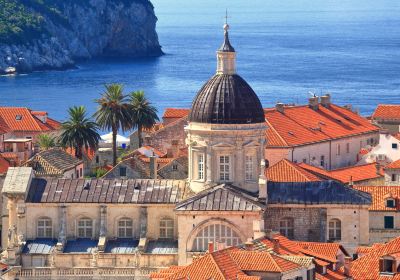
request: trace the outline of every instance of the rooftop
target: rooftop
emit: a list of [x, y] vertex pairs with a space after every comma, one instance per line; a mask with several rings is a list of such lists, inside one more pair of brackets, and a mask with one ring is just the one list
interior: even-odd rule
[[25, 163], [25, 166], [29, 166], [33, 168], [37, 176], [58, 176], [62, 175], [67, 171], [75, 168], [83, 162], [59, 148], [53, 148], [51, 149], [40, 152], [33, 157]]
[[304, 163], [300, 163], [299, 166], [308, 171], [322, 178], [335, 180], [346, 184], [350, 183], [350, 181], [354, 182], [358, 182], [363, 181], [380, 178], [384, 176], [382, 169], [379, 169], [379, 173], [377, 170], [377, 164], [373, 163], [362, 165], [346, 167], [338, 169], [332, 170], [327, 170]]
[[320, 182], [268, 182], [267, 186], [268, 200], [268, 204], [346, 204], [367, 205], [371, 205], [371, 195], [346, 186], [336, 181], [322, 181]]
[[265, 109], [265, 116], [267, 124], [270, 129], [267, 130], [267, 147], [289, 147], [303, 145], [362, 134], [380, 131], [378, 127], [370, 123], [367, 119], [348, 109], [331, 103], [328, 107], [319, 105], [317, 111], [307, 105], [297, 106], [284, 106], [283, 113], [274, 108], [270, 109]]
[[400, 105], [384, 104], [379, 104], [372, 115], [372, 119], [379, 120], [383, 119], [392, 120], [400, 120]]
[[304, 182], [321, 181], [324, 180], [302, 168], [298, 165], [286, 159], [283, 159], [265, 170], [265, 175], [268, 181], [279, 182]]
[[22, 131], [39, 132], [43, 132], [55, 130], [60, 128], [60, 123], [50, 118], [46, 118], [46, 121], [44, 122], [38, 118], [39, 115], [27, 108], [19, 107], [0, 107], [0, 127], [3, 132]]
[[27, 202], [34, 203], [119, 203], [123, 204], [127, 203], [134, 204], [175, 204], [187, 197], [191, 192], [186, 181], [182, 180], [168, 180], [130, 179], [69, 179], [47, 178], [34, 178], [30, 187]]
[[191, 109], [181, 108], [166, 108], [165, 110], [162, 118], [181, 118], [185, 117], [189, 114], [190, 110]]
[[395, 205], [395, 207], [386, 207], [386, 198], [392, 198], [400, 202], [400, 186], [353, 186], [353, 188], [367, 193], [371, 194], [372, 198], [372, 203], [369, 209], [371, 211], [397, 211], [400, 209], [400, 205]]

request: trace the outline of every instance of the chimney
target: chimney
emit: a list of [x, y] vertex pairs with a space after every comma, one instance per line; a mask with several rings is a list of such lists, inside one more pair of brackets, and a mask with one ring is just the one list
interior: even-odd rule
[[[262, 160], [260, 166], [260, 170], [261, 170], [258, 183], [259, 185], [259, 198], [263, 199], [267, 199], [267, 180], [265, 174], [266, 165], [266, 161], [264, 160]], [[267, 204], [267, 201], [266, 202]]]
[[156, 157], [154, 155], [149, 157], [150, 159], [150, 178], [153, 179], [157, 179], [157, 168]]
[[253, 238], [255, 239], [259, 239], [265, 237], [265, 233], [264, 226], [265, 221], [263, 219], [261, 220], [253, 220]]
[[249, 238], [244, 244], [245, 245], [245, 249], [249, 251], [252, 251], [253, 249], [253, 244]]
[[309, 98], [309, 107], [313, 109], [314, 110], [318, 110], [318, 100], [319, 100], [318, 96], [314, 95], [314, 96]]
[[376, 166], [376, 174], [379, 176], [381, 176], [381, 167], [380, 163], [377, 162], [375, 166]]
[[353, 180], [353, 176], [350, 176], [349, 185], [351, 187], [353, 187], [354, 183]]
[[325, 107], [329, 107], [331, 103], [331, 97], [329, 93], [326, 94], [320, 97], [320, 101], [321, 105]]
[[351, 272], [351, 266], [352, 258], [350, 257], [345, 257], [344, 268], [344, 273], [346, 276], [350, 276]]
[[280, 246], [279, 239], [275, 237], [275, 238], [272, 239], [273, 247], [273, 251], [277, 253], [279, 253], [279, 250]]
[[284, 113], [284, 104], [280, 102], [277, 102], [275, 107], [278, 112], [283, 113]]
[[214, 243], [215, 242], [212, 241], [208, 242], [208, 251], [209, 253], [213, 253], [214, 251]]

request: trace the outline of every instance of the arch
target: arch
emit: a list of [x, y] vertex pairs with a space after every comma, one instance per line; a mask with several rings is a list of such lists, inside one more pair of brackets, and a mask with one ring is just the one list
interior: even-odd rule
[[[225, 219], [218, 218], [214, 218], [203, 222], [198, 225], [189, 235], [186, 246], [190, 251], [203, 251], [207, 250], [208, 244], [209, 241], [225, 243], [226, 246], [232, 246], [237, 245], [243, 242], [247, 237], [238, 229], [236, 225], [232, 223]], [[200, 239], [196, 240], [199, 236]], [[202, 241], [202, 244], [198, 243]]]
[[169, 217], [164, 217], [160, 219], [159, 226], [159, 237], [163, 239], [170, 239], [174, 238], [174, 228], [175, 224], [173, 219]]
[[294, 218], [290, 217], [283, 217], [279, 222], [279, 232], [283, 235], [289, 239], [294, 239]]
[[117, 236], [120, 238], [132, 238], [133, 236], [133, 221], [132, 219], [125, 216], [123, 217], [122, 217], [117, 220]]
[[53, 237], [53, 225], [51, 217], [43, 216], [36, 219], [36, 229], [37, 237], [40, 238], [49, 238]]
[[329, 220], [328, 227], [328, 239], [332, 241], [337, 241], [341, 240], [341, 235], [342, 231], [341, 226], [341, 220], [336, 218], [333, 218]]

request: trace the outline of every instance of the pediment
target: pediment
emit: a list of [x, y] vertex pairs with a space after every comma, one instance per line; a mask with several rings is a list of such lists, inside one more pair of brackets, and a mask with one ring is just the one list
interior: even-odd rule
[[232, 144], [224, 142], [220, 142], [211, 146], [214, 148], [235, 148], [236, 146]]
[[259, 147], [260, 145], [260, 143], [256, 141], [248, 141], [250, 142], [245, 142], [243, 145], [243, 147]]

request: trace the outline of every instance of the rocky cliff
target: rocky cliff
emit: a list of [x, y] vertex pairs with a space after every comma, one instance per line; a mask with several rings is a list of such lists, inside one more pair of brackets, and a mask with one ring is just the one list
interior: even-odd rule
[[[4, 72], [8, 67], [15, 67], [18, 72], [27, 72], [46, 69], [63, 69], [73, 66], [77, 60], [101, 56], [122, 56], [127, 57], [150, 56], [157, 56], [162, 54], [155, 28], [157, 19], [152, 4], [147, 0], [0, 0], [4, 2], [14, 2], [10, 9], [15, 9], [16, 4], [21, 11], [23, 24], [19, 26], [11, 26], [6, 36], [0, 37], [0, 72]], [[36, 21], [30, 21], [25, 18], [32, 15]], [[23, 30], [29, 28], [33, 30]]]

